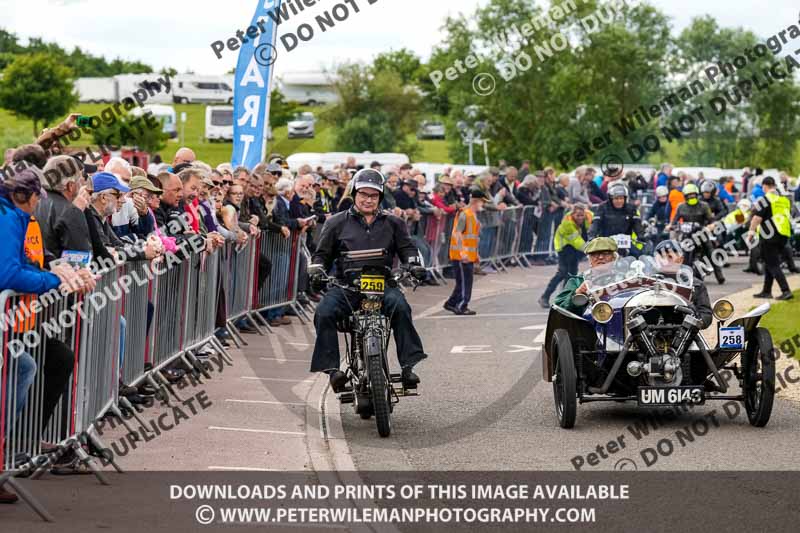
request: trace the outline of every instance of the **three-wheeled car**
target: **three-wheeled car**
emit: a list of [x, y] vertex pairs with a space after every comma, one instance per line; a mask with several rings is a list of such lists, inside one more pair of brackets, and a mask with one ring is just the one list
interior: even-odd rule
[[[739, 400], [743, 402], [749, 421], [753, 426], [762, 427], [769, 423], [775, 390], [775, 357], [771, 334], [758, 323], [771, 307], [767, 303], [724, 325], [734, 314], [734, 306], [729, 300], [721, 299], [712, 305], [713, 316], [718, 320], [716, 346], [710, 346], [701, 333], [701, 320], [692, 304], [693, 272], [688, 266], [666, 265], [650, 256], [642, 256], [637, 260], [629, 256], [585, 272], [587, 292], [573, 296], [573, 309], [583, 309], [578, 314], [554, 305], [550, 311], [542, 357], [544, 379], [553, 383], [556, 412], [561, 428], [572, 428], [575, 423], [578, 403], [603, 401], [634, 402], [645, 407], [704, 404], [708, 400]], [[729, 384], [720, 374], [727, 368], [738, 380], [741, 392], [734, 395], [728, 393]]]

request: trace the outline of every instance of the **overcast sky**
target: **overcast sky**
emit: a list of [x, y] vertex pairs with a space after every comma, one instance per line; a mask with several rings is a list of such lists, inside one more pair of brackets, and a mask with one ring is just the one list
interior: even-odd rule
[[[181, 72], [191, 70], [199, 74], [222, 74], [235, 66], [238, 52], [224, 51], [222, 59], [217, 59], [210, 46], [213, 41], [226, 40], [248, 26], [257, 5], [256, 0], [139, 0], [135, 1], [107, 0], [0, 0], [1, 26], [24, 38], [38, 36], [69, 49], [76, 45], [94, 54], [142, 61], [155, 67], [171, 66]], [[488, 0], [376, 0], [372, 6], [365, 0], [351, 0], [361, 9], [323, 34], [316, 27], [318, 35], [287, 54], [280, 44], [276, 72], [320, 70], [348, 60], [369, 60], [382, 51], [408, 47], [427, 59], [432, 48], [441, 38], [441, 27], [448, 13], [472, 12], [477, 4], [485, 4]], [[743, 26], [764, 38], [798, 20], [800, 11], [796, 0], [650, 0], [673, 20], [675, 32], [681, 31], [695, 15], [711, 14], [724, 26]], [[318, 4], [279, 27], [279, 36], [331, 8], [344, 0], [318, 0]]]

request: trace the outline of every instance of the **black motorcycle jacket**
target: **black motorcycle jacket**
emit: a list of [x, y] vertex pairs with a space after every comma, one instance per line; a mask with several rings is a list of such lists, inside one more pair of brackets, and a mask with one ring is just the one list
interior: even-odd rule
[[597, 237], [608, 237], [620, 234], [631, 235], [635, 233], [638, 238], [642, 238], [644, 235], [641, 219], [637, 209], [632, 205], [627, 203], [623, 208], [619, 209], [614, 208], [610, 200], [600, 206], [592, 222], [589, 232], [589, 238], [593, 239]]
[[418, 251], [409, 235], [406, 223], [398, 217], [382, 212], [377, 214], [370, 226], [363, 217], [354, 207], [330, 217], [325, 223], [316, 249], [312, 257], [312, 263], [322, 265], [327, 272], [333, 265], [337, 264], [337, 275], [341, 276], [343, 271], [340, 261], [345, 252], [375, 249], [384, 249], [389, 252], [384, 266], [392, 269], [394, 257], [398, 256], [403, 264], [408, 263], [410, 258], [417, 258]]
[[717, 197], [713, 197], [707, 200], [704, 200], [709, 206], [712, 212], [715, 221], [720, 221], [728, 214], [728, 210], [725, 204]]
[[697, 318], [701, 320], [701, 330], [708, 328], [712, 322], [712, 312], [710, 300], [706, 286], [698, 277], [694, 277], [693, 282], [693, 289], [691, 301], [692, 306], [697, 314]]
[[680, 204], [677, 209], [672, 223], [697, 223], [706, 226], [714, 222], [715, 219], [710, 207], [705, 201], [700, 200], [697, 204], [693, 205], [686, 203]]

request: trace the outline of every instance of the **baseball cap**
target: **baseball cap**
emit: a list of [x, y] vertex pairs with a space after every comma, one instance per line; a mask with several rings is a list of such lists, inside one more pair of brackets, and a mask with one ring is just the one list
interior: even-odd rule
[[107, 172], [99, 172], [92, 177], [93, 192], [97, 193], [109, 190], [115, 190], [126, 193], [130, 191], [130, 188], [120, 182], [114, 174]]
[[281, 176], [283, 172], [283, 168], [280, 164], [273, 162], [271, 162], [267, 167], [267, 171], [274, 175]]
[[144, 177], [140, 176], [135, 176], [131, 178], [130, 187], [131, 190], [139, 189], [143, 189], [160, 195], [163, 191], [159, 188], [154, 185], [150, 180]]
[[470, 197], [474, 199], [480, 199], [486, 201], [490, 201], [490, 199], [486, 193], [486, 192], [480, 189], [476, 188], [472, 188], [470, 191]]

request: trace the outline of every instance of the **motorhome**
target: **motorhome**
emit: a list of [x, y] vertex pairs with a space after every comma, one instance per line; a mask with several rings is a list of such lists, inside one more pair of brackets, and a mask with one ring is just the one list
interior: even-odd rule
[[176, 75], [172, 80], [173, 100], [176, 103], [214, 103], [233, 104], [234, 95], [231, 86], [220, 76], [201, 76], [190, 74]]
[[149, 104], [142, 107], [137, 107], [130, 111], [130, 114], [134, 116], [143, 116], [148, 112], [162, 123], [162, 131], [170, 136], [170, 138], [177, 138], [177, 126], [176, 128], [177, 118], [176, 113], [172, 105]]
[[294, 101], [304, 105], [313, 105], [334, 103], [338, 101], [338, 96], [333, 87], [333, 79], [331, 74], [320, 72], [306, 72], [302, 73], [286, 73], [277, 78], [276, 85], [278, 89], [288, 101]]

